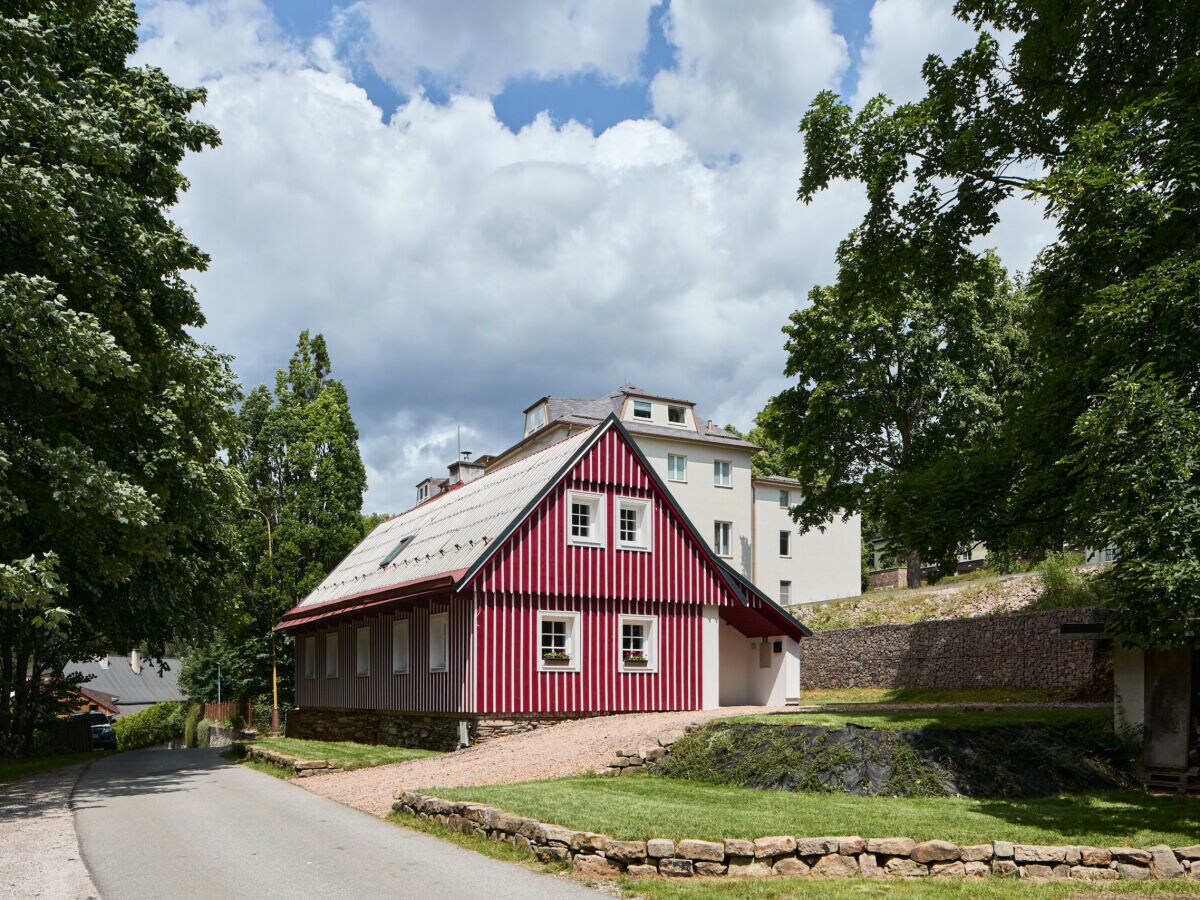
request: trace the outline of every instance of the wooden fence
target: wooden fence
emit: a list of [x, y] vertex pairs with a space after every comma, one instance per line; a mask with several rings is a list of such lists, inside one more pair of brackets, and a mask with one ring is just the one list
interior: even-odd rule
[[221, 723], [227, 721], [230, 715], [236, 711], [240, 711], [246, 723], [246, 730], [253, 728], [253, 708], [249, 701], [243, 701], [231, 700], [218, 703], [205, 703], [204, 708], [204, 716], [216, 723]]

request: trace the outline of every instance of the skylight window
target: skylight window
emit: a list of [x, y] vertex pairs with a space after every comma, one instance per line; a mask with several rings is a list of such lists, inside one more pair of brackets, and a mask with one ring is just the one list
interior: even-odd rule
[[380, 567], [385, 567], [395, 560], [412, 541], [415, 535], [409, 535], [402, 538], [390, 552], [379, 563]]

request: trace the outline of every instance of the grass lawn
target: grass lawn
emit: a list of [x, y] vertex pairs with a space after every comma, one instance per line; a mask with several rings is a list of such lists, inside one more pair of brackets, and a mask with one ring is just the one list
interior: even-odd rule
[[775, 725], [814, 725], [839, 727], [851, 723], [873, 728], [897, 730], [914, 728], [935, 727], [962, 729], [982, 729], [1013, 725], [1037, 724], [1068, 725], [1087, 723], [1111, 725], [1113, 713], [1110, 709], [1071, 709], [1035, 708], [971, 710], [947, 710], [929, 709], [879, 712], [866, 707], [860, 712], [805, 712], [760, 714], [732, 717], [718, 721], [723, 722], [751, 722]]
[[311, 760], [336, 760], [348, 769], [382, 765], [438, 755], [435, 751], [404, 748], [382, 745], [371, 745], [352, 742], [328, 742], [280, 737], [257, 740], [257, 745], [291, 756]]
[[538, 782], [431, 790], [437, 796], [482, 802], [572, 829], [600, 832], [619, 839], [750, 838], [779, 834], [811, 836], [856, 834], [865, 837], [908, 836], [918, 841], [939, 838], [966, 844], [1001, 839], [1026, 843], [1145, 847], [1162, 843], [1180, 847], [1200, 839], [1200, 801], [1153, 797], [1137, 789], [1055, 797], [1014, 799], [861, 797], [845, 794], [766, 791], [675, 780], [649, 775], [629, 776], [587, 776]]
[[756, 899], [808, 897], [827, 899], [883, 897], [941, 898], [1028, 899], [1124, 897], [1200, 895], [1200, 882], [1119, 883], [1106, 885], [1091, 885], [1084, 882], [1049, 882], [1037, 884], [1011, 879], [956, 879], [938, 880], [923, 878], [910, 881], [870, 881], [859, 879], [844, 881], [829, 879], [772, 878], [727, 880], [655, 879], [643, 880], [623, 879], [622, 888], [627, 897], [644, 897], [648, 900], [689, 900], [693, 898], [749, 898]]
[[15, 760], [9, 759], [0, 759], [0, 783], [9, 782], [26, 776], [80, 762], [85, 762], [107, 755], [112, 751], [94, 751]]
[[850, 703], [879, 704], [999, 704], [1060, 702], [1064, 692], [1034, 689], [992, 687], [967, 689], [905, 688], [882, 689], [878, 688], [855, 688], [804, 690], [800, 698], [801, 705], [845, 704]]

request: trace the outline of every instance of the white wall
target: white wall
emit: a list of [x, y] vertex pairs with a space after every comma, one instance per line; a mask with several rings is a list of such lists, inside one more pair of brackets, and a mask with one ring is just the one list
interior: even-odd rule
[[[721, 706], [761, 705], [766, 706], [780, 706], [799, 697], [799, 645], [795, 640], [778, 636], [768, 638], [770, 666], [765, 668], [760, 665], [760, 648], [763, 638], [748, 638], [731, 625], [722, 622], [719, 631], [720, 653], [720, 684], [719, 697]], [[773, 647], [775, 641], [783, 641], [783, 653], [775, 653]]]
[[[749, 450], [633, 434], [634, 438], [651, 464], [705, 540], [712, 545], [715, 521], [731, 521], [730, 557], [725, 560], [749, 578], [753, 564], [751, 546], [751, 455]], [[686, 482], [668, 481], [667, 458], [669, 454], [687, 456]], [[713, 462], [719, 459], [731, 462], [731, 487], [714, 486]]]
[[701, 662], [702, 676], [702, 709], [717, 709], [720, 704], [720, 688], [721, 684], [720, 673], [720, 628], [719, 607], [712, 605], [705, 605], [702, 612]]
[[1145, 685], [1145, 656], [1142, 650], [1122, 648], [1118, 642], [1114, 642], [1113, 653], [1114, 697], [1114, 712], [1115, 726], [1119, 730], [1143, 727], [1144, 723]]
[[[779, 506], [779, 491], [785, 486], [766, 482], [756, 482], [754, 486], [754, 504], [756, 547], [754, 579], [757, 586], [774, 599], [779, 599], [780, 580], [788, 580], [792, 583], [790, 604], [818, 602], [861, 594], [861, 518], [857, 513], [844, 522], [836, 517], [823, 532], [814, 528], [802, 536], [788, 509]], [[790, 557], [782, 557], [779, 552], [779, 533], [783, 529], [791, 533]], [[799, 488], [790, 487], [793, 504], [799, 499]]]

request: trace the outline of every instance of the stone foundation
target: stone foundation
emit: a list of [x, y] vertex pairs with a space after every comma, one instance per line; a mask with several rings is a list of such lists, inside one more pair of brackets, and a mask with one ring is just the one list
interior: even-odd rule
[[570, 860], [576, 873], [599, 878], [660, 876], [665, 877], [722, 876], [731, 877], [798, 876], [887, 879], [983, 877], [988, 874], [1011, 877], [1092, 881], [1127, 880], [1158, 880], [1189, 877], [1200, 881], [1200, 845], [1173, 849], [1163, 845], [1148, 848], [1026, 845], [1000, 841], [961, 846], [937, 839], [920, 843], [906, 837], [867, 839], [856, 836], [822, 837], [769, 836], [755, 839], [619, 841], [602, 834], [580, 832], [526, 818], [483, 804], [451, 801], [410, 791], [397, 791], [392, 811], [436, 822], [460, 832], [511, 844], [526, 850], [541, 861]]
[[288, 710], [284, 731], [287, 737], [325, 741], [345, 741], [452, 752], [461, 746], [462, 722], [466, 725], [466, 739], [469, 744], [478, 744], [497, 737], [524, 732], [573, 718], [584, 718], [588, 715], [561, 715], [553, 717], [521, 717], [501, 718], [459, 713], [427, 713], [385, 710], [366, 710], [308, 707]]

